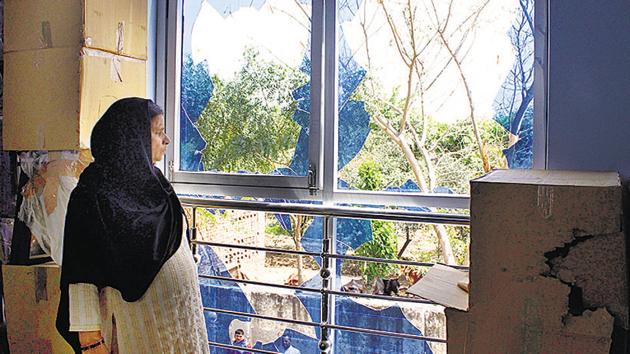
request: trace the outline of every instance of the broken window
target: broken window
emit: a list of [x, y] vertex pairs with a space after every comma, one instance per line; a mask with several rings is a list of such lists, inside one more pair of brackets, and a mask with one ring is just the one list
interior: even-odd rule
[[[534, 160], [534, 0], [487, 1], [477, 0], [461, 4], [446, 0], [385, 1], [369, 0], [310, 1], [260, 0], [249, 1], [185, 0], [180, 3], [182, 17], [169, 22], [179, 27], [181, 51], [167, 69], [178, 80], [166, 90], [180, 99], [177, 109], [167, 110], [176, 151], [166, 157], [171, 162], [169, 176], [179, 194], [280, 203], [311, 203], [405, 209], [417, 212], [468, 213], [469, 180], [495, 168], [531, 168]], [[256, 217], [242, 211], [197, 210], [204, 224], [222, 228], [223, 241], [199, 247], [202, 263], [199, 273], [214, 276], [201, 281], [206, 306], [215, 309], [207, 323], [217, 330], [216, 342], [229, 344], [236, 325], [246, 328], [246, 336], [267, 331], [258, 348], [275, 351], [286, 351], [285, 337], [303, 352], [316, 351], [320, 329], [302, 324], [285, 325], [220, 311], [226, 310], [265, 315], [252, 291], [254, 282], [270, 280], [254, 273], [274, 274], [275, 284], [318, 289], [324, 219], [259, 213]], [[467, 264], [469, 228], [443, 225], [401, 225], [381, 220], [337, 219], [333, 238], [336, 255], [431, 263]], [[387, 305], [340, 296], [333, 300], [337, 325], [358, 325], [375, 330], [393, 330], [412, 335], [443, 336], [443, 332], [427, 330], [429, 321], [444, 330], [443, 315], [413, 314], [419, 307], [396, 304]], [[395, 294], [401, 288], [387, 276], [396, 273], [415, 280], [422, 275], [422, 267], [403, 267], [389, 262], [369, 262], [338, 258], [334, 264], [337, 292], [363, 292], [376, 286], [381, 295]], [[360, 342], [367, 352], [445, 352], [444, 344], [338, 330], [334, 338], [338, 351]], [[321, 303], [320, 296], [303, 289], [272, 289], [262, 292], [293, 309], [288, 318], [319, 323]], [[269, 251], [239, 250], [229, 245], [268, 247], [270, 240], [287, 249], [310, 254], [288, 257]], [[249, 218], [258, 218], [257, 232], [231, 229]], [[287, 262], [298, 270], [283, 274], [266, 262]], [[417, 239], [431, 240], [431, 248], [413, 249]], [[249, 293], [239, 281], [249, 281]]]

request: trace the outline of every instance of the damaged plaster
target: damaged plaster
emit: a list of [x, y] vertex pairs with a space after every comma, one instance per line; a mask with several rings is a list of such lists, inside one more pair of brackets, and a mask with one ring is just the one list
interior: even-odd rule
[[548, 264], [550, 268], [549, 275], [554, 277], [573, 288], [580, 289], [575, 291], [581, 294], [581, 303], [582, 311], [589, 309], [593, 310], [603, 308], [607, 309], [615, 318], [615, 324], [629, 330], [628, 311], [627, 284], [625, 270], [625, 245], [623, 232], [594, 237], [579, 237], [569, 244], [565, 253], [549, 258]]

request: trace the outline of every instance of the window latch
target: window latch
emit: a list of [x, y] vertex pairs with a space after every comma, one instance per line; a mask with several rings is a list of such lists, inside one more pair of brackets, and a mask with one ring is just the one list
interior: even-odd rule
[[309, 165], [308, 172], [308, 186], [310, 194], [311, 195], [316, 195], [318, 190], [317, 185], [317, 178], [316, 169], [314, 164], [310, 163]]

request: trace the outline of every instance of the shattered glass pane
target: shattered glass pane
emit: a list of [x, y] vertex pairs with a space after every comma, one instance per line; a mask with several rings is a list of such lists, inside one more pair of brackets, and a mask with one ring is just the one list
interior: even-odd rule
[[[265, 247], [271, 249], [265, 251], [202, 245], [197, 246], [198, 266], [203, 304], [208, 308], [279, 317], [319, 323], [321, 319], [321, 294], [307, 289], [321, 289], [322, 283], [319, 271], [321, 264], [320, 256], [302, 256], [298, 263], [296, 256], [275, 251], [300, 249], [318, 254], [322, 251], [323, 219], [294, 215], [235, 210], [217, 210], [197, 208], [197, 240], [234, 245]], [[336, 254], [350, 254], [385, 259], [397, 258], [419, 262], [436, 262], [440, 250], [431, 241], [433, 237], [428, 225], [339, 218], [336, 223], [335, 244]], [[444, 338], [446, 329], [443, 308], [435, 305], [394, 302], [382, 299], [358, 298], [340, 295], [335, 297], [335, 324], [385, 331]], [[206, 323], [210, 341], [229, 344], [236, 328], [244, 329], [250, 345], [255, 348], [280, 352], [287, 350], [285, 338], [289, 337], [292, 346], [304, 353], [318, 353], [319, 328], [211, 311], [206, 311]], [[406, 289], [423, 275], [427, 267], [403, 266], [380, 263], [338, 259], [333, 261], [336, 271], [334, 290], [343, 292], [392, 296], [392, 300], [406, 295]], [[445, 352], [441, 345], [421, 340], [363, 334], [350, 331], [335, 331], [334, 344], [337, 353], [422, 353]], [[466, 257], [468, 228], [449, 227], [448, 232], [456, 242], [458, 257]], [[299, 289], [282, 289], [243, 283], [242, 280], [295, 286]], [[387, 289], [379, 289], [378, 278], [383, 280], [397, 278], [398, 282], [389, 284]], [[218, 276], [228, 280], [207, 279], [203, 276]], [[295, 222], [300, 226], [301, 232], [296, 233]]]
[[184, 21], [181, 80], [180, 135], [180, 171], [208, 171], [212, 172], [303, 176], [307, 174], [310, 112], [310, 49], [311, 5], [309, 1], [248, 0], [244, 1], [218, 0], [185, 0], [184, 5]]
[[[343, 0], [337, 2], [339, 23], [338, 144], [338, 188], [395, 192], [468, 193], [468, 180], [492, 168], [529, 168], [532, 164], [533, 120], [533, 0], [490, 2], [475, 0], [449, 10], [447, 1], [415, 1]], [[307, 174], [310, 112], [310, 20], [310, 1], [269, 0], [186, 0], [182, 77], [181, 154], [180, 169], [191, 171], [243, 172], [295, 176]], [[336, 323], [418, 335], [432, 335], [410, 313], [409, 308], [396, 304], [388, 307], [344, 297], [335, 298]], [[391, 223], [365, 220], [337, 219], [334, 248], [338, 254], [368, 252], [385, 237], [401, 239], [416, 231], [433, 237], [434, 226], [421, 225], [414, 232]], [[336, 352], [371, 353], [411, 352], [416, 353], [445, 352], [445, 348], [428, 342], [335, 331]], [[274, 226], [265, 230], [287, 238], [291, 247], [317, 253], [322, 250], [323, 218], [297, 219], [285, 214], [274, 214], [265, 219]], [[201, 282], [205, 305], [256, 314], [265, 310], [253, 296], [254, 288], [231, 282], [219, 282], [206, 279]], [[265, 321], [265, 328], [273, 328], [273, 333], [250, 337], [255, 348], [285, 352], [285, 336], [303, 353], [316, 353], [320, 329], [309, 330]], [[206, 318], [211, 340], [229, 344], [235, 326], [254, 328], [261, 322], [249, 318], [208, 312]], [[241, 278], [248, 270], [229, 266], [233, 262], [214, 247], [201, 248], [200, 273]], [[287, 295], [275, 288], [266, 296], [290, 302], [310, 321], [320, 322], [320, 296], [300, 289]], [[468, 231], [444, 226], [443, 236], [449, 238], [457, 264], [467, 263]], [[316, 271], [303, 276], [298, 286], [316, 288], [321, 286], [321, 279]], [[335, 261], [338, 286], [346, 286], [348, 262]], [[433, 249], [420, 249], [415, 261], [433, 261], [439, 258], [436, 244]], [[304, 257], [314, 271], [321, 265], [320, 257]], [[408, 210], [438, 211], [417, 206]], [[298, 238], [292, 239], [297, 227], [302, 230]], [[409, 259], [401, 253], [388, 258]], [[270, 199], [266, 202], [300, 202]], [[226, 214], [215, 210], [213, 217]], [[406, 246], [397, 246], [404, 253]]]
[[493, 2], [474, 0], [449, 8], [449, 2], [417, 0], [406, 2], [367, 0], [343, 0], [338, 2], [339, 33], [337, 41], [339, 57], [338, 189], [346, 189], [469, 194], [469, 180], [496, 168], [531, 168], [533, 135], [533, 0], [516, 0]]

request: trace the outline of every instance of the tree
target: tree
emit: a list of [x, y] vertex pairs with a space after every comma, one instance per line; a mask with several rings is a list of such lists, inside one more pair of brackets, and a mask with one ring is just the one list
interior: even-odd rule
[[[452, 13], [453, 0], [449, 2], [445, 12], [437, 8], [433, 0], [421, 1], [392, 2], [380, 0], [371, 10], [365, 2], [359, 21], [362, 28], [368, 73], [374, 72], [371, 62], [370, 41], [374, 33], [381, 30], [373, 25], [375, 16], [382, 16], [385, 20], [385, 28], [394, 47], [395, 60], [406, 69], [406, 81], [400, 84], [401, 90], [390, 93], [384, 92], [373, 75], [366, 76], [359, 94], [366, 103], [373, 121], [397, 146], [407, 162], [417, 184], [422, 192], [431, 193], [440, 185], [438, 170], [440, 141], [450, 134], [445, 131], [442, 137], [431, 139], [431, 119], [427, 112], [426, 100], [438, 83], [452, 79], [445, 74], [454, 67], [465, 91], [469, 104], [470, 131], [476, 145], [480, 163], [477, 170], [488, 171], [491, 167], [487, 150], [475, 116], [471, 90], [463, 66], [466, 55], [475, 37], [470, 35], [476, 30], [478, 20], [488, 2], [484, 1], [478, 6], [472, 6], [465, 16], [457, 18]], [[446, 229], [441, 225], [434, 225], [434, 229], [445, 263], [455, 264], [455, 258]]]
[[[301, 250], [301, 240], [304, 234], [312, 222], [314, 218], [310, 216], [290, 214], [290, 218], [292, 227], [290, 231], [290, 234], [294, 243], [295, 250]], [[297, 272], [298, 284], [302, 284], [304, 282], [303, 269], [303, 260], [301, 255], [297, 255], [297, 263], [296, 268]]]
[[279, 167], [285, 167], [289, 165], [298, 137], [299, 127], [291, 118], [297, 105], [291, 96], [291, 91], [306, 82], [307, 78], [299, 70], [286, 67], [261, 59], [257, 51], [248, 48], [243, 55], [243, 67], [230, 79], [221, 78], [215, 75], [212, 79], [214, 86], [213, 95], [196, 125], [208, 144], [203, 153], [203, 162], [207, 170], [217, 170], [223, 172], [237, 172], [242, 171], [268, 173]]
[[505, 152], [510, 167], [523, 168], [528, 168], [532, 166], [532, 155], [531, 151], [533, 135], [534, 65], [534, 26], [533, 19], [534, 5], [533, 0], [519, 0], [518, 16], [509, 33], [511, 41], [515, 54], [515, 60], [512, 68], [503, 84], [502, 89], [495, 102], [495, 108], [497, 112], [496, 118], [510, 134], [508, 148]]
[[[385, 259], [397, 259], [397, 238], [393, 223], [384, 221], [371, 221], [372, 229], [372, 240], [365, 243], [356, 249], [356, 255]], [[379, 165], [371, 160], [365, 160], [359, 168], [359, 174], [361, 182], [360, 189], [369, 190], [380, 190], [382, 187], [382, 172]], [[398, 266], [389, 263], [369, 262], [363, 262], [362, 272], [368, 284], [378, 277], [385, 278], [397, 273]]]

